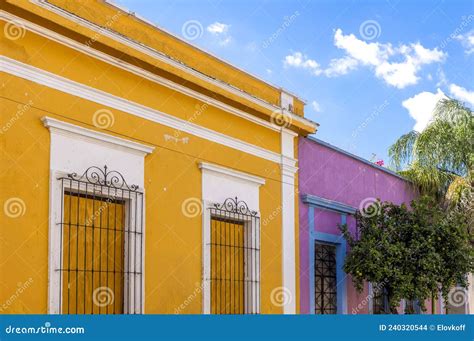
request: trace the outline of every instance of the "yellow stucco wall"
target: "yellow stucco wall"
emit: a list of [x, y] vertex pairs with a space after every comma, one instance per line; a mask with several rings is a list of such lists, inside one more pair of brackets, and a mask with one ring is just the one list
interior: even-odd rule
[[[48, 218], [50, 134], [39, 119], [46, 116], [153, 146], [155, 151], [145, 159], [146, 220], [145, 267], [145, 313], [172, 313], [198, 288], [202, 274], [202, 217], [188, 218], [181, 213], [182, 202], [190, 197], [201, 198], [201, 172], [197, 166], [200, 161], [210, 162], [265, 178], [267, 183], [260, 188], [260, 211], [262, 219], [272, 214], [281, 204], [281, 177], [279, 164], [185, 133], [178, 132], [171, 128], [46, 87], [27, 80], [1, 73], [1, 159], [0, 166], [1, 182], [0, 201], [3, 205], [12, 198], [19, 198], [24, 204], [19, 216], [2, 214], [0, 224], [0, 313], [47, 313], [48, 267]], [[197, 124], [275, 152], [280, 152], [280, 138], [279, 133], [210, 106], [205, 107], [202, 114], [195, 115], [197, 108], [201, 108], [204, 103], [99, 61], [28, 31], [19, 40], [1, 39], [2, 54], [50, 72], [187, 120], [194, 116], [193, 123]], [[271, 304], [270, 294], [273, 289], [282, 285], [281, 246], [281, 217], [279, 214], [261, 229], [261, 313], [282, 313], [282, 308]], [[93, 114], [102, 108], [113, 112], [114, 124], [103, 131], [93, 125]], [[181, 313], [201, 313], [202, 299], [199, 293]], [[164, 140], [165, 134], [189, 138], [189, 143], [182, 144]]]
[[[246, 92], [263, 99], [268, 102], [276, 105], [280, 105], [280, 88], [273, 87], [233, 66], [178, 39], [165, 31], [157, 31], [155, 26], [149, 24], [141, 25], [141, 20], [133, 16], [118, 14], [117, 8], [104, 4], [100, 6], [83, 6], [91, 2], [87, 0], [72, 1], [56, 0], [49, 0], [53, 4], [99, 25], [105, 27], [113, 25], [113, 29], [122, 34], [146, 45], [154, 48], [177, 60], [181, 61], [194, 69], [230, 84]], [[301, 100], [296, 99], [295, 112], [302, 116], [304, 111]], [[197, 34], [203, 34], [203, 27], [196, 25]], [[115, 16], [116, 20], [112, 24], [111, 19]]]

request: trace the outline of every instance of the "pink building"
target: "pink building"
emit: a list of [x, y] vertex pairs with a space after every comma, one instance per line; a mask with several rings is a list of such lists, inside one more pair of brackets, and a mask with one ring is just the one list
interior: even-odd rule
[[[315, 138], [303, 138], [299, 142], [300, 244], [300, 284], [301, 314], [355, 314], [382, 313], [386, 306], [383, 295], [377, 294], [377, 290], [367, 283], [363, 292], [358, 293], [353, 286], [351, 277], [345, 274], [342, 268], [346, 251], [346, 243], [337, 225], [346, 223], [353, 232], [355, 225], [354, 213], [358, 208], [371, 203], [377, 198], [397, 204], [410, 202], [416, 195], [412, 186], [396, 173], [356, 156]], [[399, 311], [404, 311], [404, 301]], [[438, 302], [437, 312], [440, 307]]]

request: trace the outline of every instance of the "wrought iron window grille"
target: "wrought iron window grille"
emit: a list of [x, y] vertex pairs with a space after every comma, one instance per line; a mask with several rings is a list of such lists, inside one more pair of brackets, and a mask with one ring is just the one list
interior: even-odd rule
[[137, 185], [129, 185], [121, 173], [105, 166], [101, 168], [92, 165], [81, 175], [72, 173], [56, 178], [60, 183], [61, 202], [60, 213], [61, 221], [58, 225], [59, 257], [59, 266], [56, 270], [59, 274], [58, 312], [65, 314], [134, 314], [143, 313], [143, 193]]
[[372, 286], [373, 294], [373, 314], [390, 314], [390, 311], [388, 301], [387, 291], [383, 284], [377, 284]]
[[209, 207], [210, 215], [210, 280], [210, 313], [215, 314], [260, 314], [260, 218], [257, 212], [250, 209], [246, 203], [236, 197], [226, 199], [223, 203], [215, 204]]
[[319, 242], [315, 242], [315, 302], [315, 314], [337, 314], [337, 279], [336, 256], [336, 246]]

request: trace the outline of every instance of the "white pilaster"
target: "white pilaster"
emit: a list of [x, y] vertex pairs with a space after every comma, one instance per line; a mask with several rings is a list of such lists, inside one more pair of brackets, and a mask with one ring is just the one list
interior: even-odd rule
[[297, 134], [286, 129], [282, 129], [281, 136], [281, 148], [282, 158], [281, 162], [282, 198], [282, 248], [283, 286], [290, 295], [290, 298], [283, 307], [283, 314], [296, 314], [296, 260], [295, 217], [295, 176], [297, 169], [295, 166], [294, 143]]

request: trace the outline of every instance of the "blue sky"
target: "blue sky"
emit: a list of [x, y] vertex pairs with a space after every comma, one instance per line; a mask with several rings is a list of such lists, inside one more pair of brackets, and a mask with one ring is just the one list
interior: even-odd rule
[[123, 6], [163, 28], [231, 63], [271, 83], [285, 88], [307, 101], [306, 117], [321, 124], [317, 137], [370, 160], [382, 159], [388, 164], [387, 149], [400, 135], [413, 129], [422, 130], [428, 121], [435, 103], [445, 95], [456, 98], [474, 108], [474, 1], [374, 1], [348, 1], [232, 0], [226, 1], [204, 0], [200, 1], [160, 0], [116, 0], [117, 4]]

